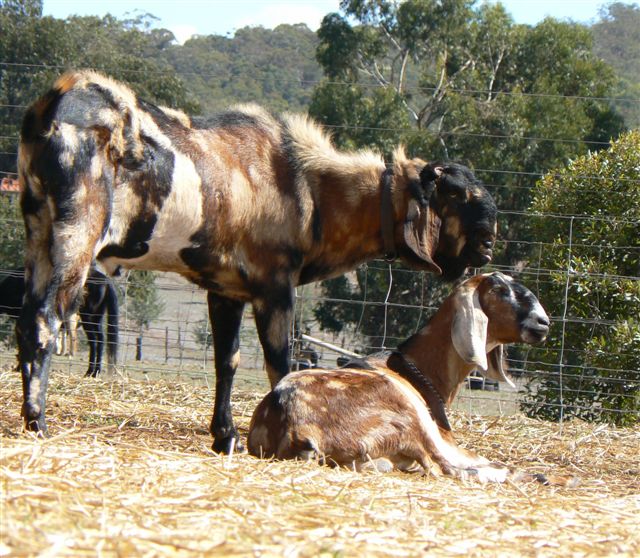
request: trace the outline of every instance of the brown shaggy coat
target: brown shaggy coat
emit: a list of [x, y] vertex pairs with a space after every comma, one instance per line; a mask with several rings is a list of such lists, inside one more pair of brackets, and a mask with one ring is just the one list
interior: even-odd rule
[[510, 382], [503, 368], [503, 344], [511, 342], [536, 343], [546, 338], [550, 322], [544, 310], [534, 295], [522, 285], [499, 273], [474, 276], [455, 289], [428, 323], [387, 358], [369, 360], [339, 370], [310, 370], [292, 373], [281, 381], [255, 409], [248, 434], [248, 449], [254, 456], [284, 459], [319, 459], [324, 462], [357, 468], [374, 466], [380, 470], [420, 468], [461, 478], [477, 478], [483, 481], [503, 482], [508, 478], [566, 485], [571, 479], [523, 474], [459, 448], [454, 439], [445, 411], [471, 371], [477, 367], [491, 378]]
[[385, 253], [400, 257], [410, 265], [452, 278], [460, 275], [469, 265], [478, 266], [489, 262], [495, 237], [496, 209], [493, 201], [468, 168], [450, 163], [433, 163], [407, 158], [399, 148], [388, 172], [381, 157], [367, 150], [349, 154], [335, 150], [326, 134], [306, 116], [285, 114], [276, 118], [257, 106], [242, 106], [207, 120], [193, 121], [177, 111], [157, 107], [137, 97], [127, 86], [92, 71], [66, 73], [25, 114], [19, 150], [19, 175], [23, 186], [22, 207], [27, 233], [26, 270], [27, 298], [18, 328], [19, 352], [25, 394], [23, 412], [28, 429], [45, 430], [44, 409], [51, 344], [64, 316], [73, 311], [93, 260], [111, 274], [122, 268], [175, 271], [208, 290], [209, 311], [213, 326], [217, 383], [213, 422], [214, 448], [224, 450], [236, 433], [231, 417], [230, 390], [238, 360], [238, 334], [244, 303], [252, 304], [272, 386], [289, 371], [288, 338], [296, 285], [340, 274]]

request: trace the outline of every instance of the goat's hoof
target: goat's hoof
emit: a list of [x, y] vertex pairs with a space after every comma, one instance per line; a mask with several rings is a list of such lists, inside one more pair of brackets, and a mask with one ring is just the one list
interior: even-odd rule
[[37, 433], [39, 437], [48, 437], [48, 430], [47, 426], [43, 417], [40, 417], [36, 419], [31, 419], [25, 418], [24, 423], [26, 431]]
[[533, 474], [532, 476], [535, 481], [544, 485], [548, 485], [550, 484], [548, 478], [543, 474]]
[[517, 482], [536, 482], [546, 486], [551, 485], [556, 483], [552, 481], [549, 477], [543, 474], [539, 473], [516, 472], [512, 474], [512, 479]]
[[47, 427], [44, 414], [39, 408], [31, 406], [28, 402], [24, 402], [21, 409], [21, 416], [24, 422], [25, 431], [40, 433], [44, 436], [47, 434]]
[[245, 451], [244, 445], [239, 441], [239, 437], [237, 435], [220, 438], [215, 438], [212, 447], [213, 452], [229, 455], [233, 450], [233, 453], [244, 453]]
[[569, 488], [573, 488], [579, 485], [580, 481], [578, 477], [569, 476], [563, 475], [554, 475], [534, 474], [533, 476], [534, 480], [546, 486], [560, 486]]

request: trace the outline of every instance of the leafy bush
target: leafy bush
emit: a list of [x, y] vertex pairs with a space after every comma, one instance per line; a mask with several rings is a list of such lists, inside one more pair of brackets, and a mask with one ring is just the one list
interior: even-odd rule
[[566, 168], [547, 175], [537, 184], [531, 210], [547, 217], [534, 219], [533, 233], [540, 246], [540, 268], [549, 272], [548, 280], [539, 284], [540, 299], [557, 321], [540, 360], [556, 363], [541, 380], [535, 378], [529, 383], [527, 396], [522, 405], [528, 415], [552, 419], [573, 416], [588, 420], [601, 420], [619, 424], [638, 422], [640, 415], [640, 312], [640, 160], [640, 131], [635, 131], [623, 136], [606, 150], [577, 159]]
[[193, 335], [198, 346], [205, 350], [209, 349], [213, 344], [213, 337], [209, 320], [208, 315], [206, 315], [200, 320], [198, 320], [192, 330]]

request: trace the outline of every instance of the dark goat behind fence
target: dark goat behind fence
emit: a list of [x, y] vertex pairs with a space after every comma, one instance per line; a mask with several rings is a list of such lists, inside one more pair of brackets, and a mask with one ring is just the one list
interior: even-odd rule
[[[78, 312], [80, 319], [80, 323], [84, 329], [89, 347], [89, 365], [85, 376], [96, 377], [102, 370], [102, 357], [105, 343], [104, 318], [106, 314], [106, 335], [107, 357], [110, 366], [115, 365], [117, 360], [119, 329], [118, 319], [119, 313], [117, 291], [112, 281], [98, 270], [92, 268], [85, 285], [81, 303]], [[4, 314], [14, 319], [18, 318], [21, 312], [25, 291], [24, 268], [19, 268], [8, 271], [9, 275], [0, 282], [0, 314]]]
[[58, 79], [53, 88], [30, 107], [24, 118], [19, 150], [19, 174], [23, 189], [21, 204], [27, 231], [26, 269], [27, 291], [23, 313], [18, 324], [19, 354], [25, 387], [24, 419], [28, 429], [45, 432], [45, 400], [52, 341], [64, 315], [74, 309], [89, 266], [95, 258], [110, 275], [122, 267], [176, 272], [207, 290], [215, 353], [216, 393], [211, 429], [215, 450], [226, 451], [237, 436], [231, 413], [230, 392], [239, 360], [239, 329], [245, 303], [251, 303], [272, 386], [289, 372], [289, 337], [296, 285], [336, 276], [382, 254], [400, 258], [409, 265], [454, 280], [470, 266], [480, 266], [490, 261], [496, 234], [496, 207], [491, 197], [467, 167], [452, 163], [431, 163], [406, 157], [402, 149], [396, 150], [389, 170], [380, 156], [368, 150], [353, 153], [337, 152], [326, 133], [306, 116], [286, 114], [275, 117], [255, 105], [243, 106], [210, 118], [193, 122], [183, 113], [154, 106], [138, 98], [127, 86], [93, 72], [71, 72]]

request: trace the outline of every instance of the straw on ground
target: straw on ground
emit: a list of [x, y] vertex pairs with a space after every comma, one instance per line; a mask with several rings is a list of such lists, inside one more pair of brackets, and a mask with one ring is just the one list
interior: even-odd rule
[[[152, 382], [120, 376], [88, 380], [66, 370], [54, 371], [49, 397], [51, 438], [43, 441], [23, 432], [19, 411], [21, 396], [19, 374], [6, 365], [0, 374], [1, 458], [0, 556], [182, 556], [221, 555], [299, 556], [337, 555], [352, 556], [453, 556], [640, 556], [640, 464], [638, 456], [640, 432], [572, 421], [561, 430], [554, 424], [533, 421], [522, 417], [473, 417], [455, 411], [451, 420], [462, 443], [484, 455], [531, 472], [557, 472], [580, 476], [581, 484], [573, 489], [552, 489], [534, 484], [485, 486], [407, 474], [355, 473], [309, 463], [262, 461], [239, 453], [230, 458], [213, 454], [207, 426], [211, 414], [209, 388], [194, 382], [157, 380]], [[243, 432], [261, 393], [240, 392], [235, 395], [236, 418]]]

